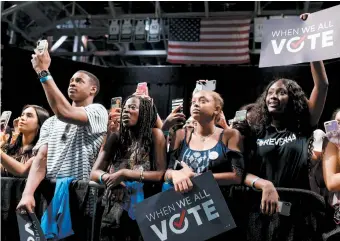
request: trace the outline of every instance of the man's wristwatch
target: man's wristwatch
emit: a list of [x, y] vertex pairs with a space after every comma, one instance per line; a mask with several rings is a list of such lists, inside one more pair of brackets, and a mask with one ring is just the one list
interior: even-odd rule
[[38, 79], [44, 78], [45, 77], [51, 75], [49, 71], [48, 70], [44, 70], [38, 73]]

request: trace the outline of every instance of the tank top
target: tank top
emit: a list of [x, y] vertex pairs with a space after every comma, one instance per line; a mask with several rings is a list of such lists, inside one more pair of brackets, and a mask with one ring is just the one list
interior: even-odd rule
[[[332, 206], [334, 209], [334, 216], [333, 218], [336, 224], [339, 225], [340, 225], [340, 192], [338, 191], [336, 192], [331, 192], [330, 195], [329, 202]], [[338, 158], [340, 158], [340, 128], [338, 131], [332, 132], [328, 132], [326, 135], [327, 140], [337, 146], [338, 150]]]
[[180, 148], [178, 158], [179, 161], [184, 161], [188, 166], [192, 168], [195, 173], [202, 173], [210, 170], [215, 173], [228, 172], [232, 172], [235, 170], [239, 175], [243, 175], [244, 166], [244, 162], [242, 154], [238, 152], [230, 150], [223, 142], [222, 139], [224, 132], [222, 131], [220, 135], [219, 139], [216, 145], [210, 149], [202, 151], [190, 149], [189, 145], [193, 131], [191, 131], [189, 141], [187, 144], [186, 132], [185, 137], [182, 142]]

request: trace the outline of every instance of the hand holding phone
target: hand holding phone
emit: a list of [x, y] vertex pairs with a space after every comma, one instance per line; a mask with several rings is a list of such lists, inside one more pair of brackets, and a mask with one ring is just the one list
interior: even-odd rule
[[163, 130], [168, 130], [173, 129], [171, 130], [176, 131], [181, 128], [184, 124], [186, 120], [185, 116], [182, 112], [182, 107], [183, 106], [179, 105], [174, 109], [172, 111], [166, 119], [163, 124]]
[[181, 129], [184, 125], [186, 120], [185, 117], [185, 115], [183, 113], [183, 99], [173, 99], [172, 102], [172, 112], [169, 116], [169, 117], [171, 116], [173, 117], [171, 123], [171, 127], [175, 130]]
[[286, 202], [280, 201], [278, 203], [278, 213], [279, 213], [284, 216], [290, 216], [290, 212], [292, 204], [290, 202]]
[[183, 113], [183, 102], [184, 102], [183, 98], [179, 99], [173, 99], [172, 102], [172, 111], [171, 109], [172, 113], [177, 107], [181, 106], [181, 107], [177, 113]]
[[140, 82], [142, 83], [138, 83], [136, 91], [137, 95], [144, 95], [149, 96], [147, 84], [147, 82]]
[[240, 121], [238, 122], [244, 121], [246, 120], [247, 114], [247, 110], [243, 110], [239, 111], [236, 111], [234, 119], [234, 121]]
[[337, 121], [336, 120], [332, 120], [330, 121], [324, 122], [324, 125], [326, 133], [333, 133], [339, 130], [339, 125]]
[[45, 52], [46, 51], [48, 47], [48, 43], [47, 40], [39, 40], [37, 44], [36, 50], [41, 53]]
[[111, 99], [111, 105], [110, 112], [111, 114], [117, 112], [118, 108], [120, 111], [122, 104], [122, 97], [115, 97]]
[[5, 132], [6, 129], [12, 113], [11, 111], [6, 111], [2, 112], [0, 119], [1, 131], [1, 132]]
[[122, 97], [115, 97], [111, 99], [111, 109], [114, 109], [121, 108], [122, 102]]
[[39, 42], [38, 40], [37, 46], [34, 50], [35, 54], [32, 55], [32, 60], [31, 60], [33, 68], [36, 72], [37, 73], [39, 73], [43, 71], [44, 70], [48, 70], [50, 66], [51, 60], [48, 50], [48, 44], [47, 40], [40, 40]]
[[108, 129], [113, 132], [117, 131], [119, 130], [121, 113], [122, 99], [122, 97], [115, 97], [111, 99], [111, 105], [109, 117]]

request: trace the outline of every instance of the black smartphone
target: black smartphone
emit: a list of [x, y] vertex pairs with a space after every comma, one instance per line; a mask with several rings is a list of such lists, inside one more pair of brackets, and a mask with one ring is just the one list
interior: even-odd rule
[[176, 108], [181, 105], [180, 112], [181, 113], [183, 113], [183, 104], [184, 100], [182, 99], [173, 99], [172, 102], [172, 107], [171, 111], [172, 111]]
[[181, 164], [177, 159], [174, 165], [174, 170], [181, 170], [183, 168]]
[[290, 212], [292, 204], [289, 202], [279, 201], [279, 206], [278, 204], [279, 210], [278, 212], [282, 215], [286, 216], [290, 216]]

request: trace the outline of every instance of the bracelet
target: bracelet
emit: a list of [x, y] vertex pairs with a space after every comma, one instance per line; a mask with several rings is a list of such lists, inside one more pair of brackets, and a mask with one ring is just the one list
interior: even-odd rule
[[53, 76], [50, 75], [40, 78], [40, 82], [43, 83], [47, 81], [48, 80], [52, 79], [52, 77]]
[[165, 182], [167, 183], [171, 183], [172, 184], [173, 183], [172, 180], [169, 179], [167, 174], [166, 176], [165, 174]]
[[256, 178], [252, 181], [252, 182], [251, 186], [253, 190], [257, 191], [259, 190], [255, 188], [255, 182], [259, 180], [260, 179], [262, 178], [258, 177]]
[[169, 131], [163, 131], [163, 133], [165, 136], [169, 136]]
[[103, 175], [108, 174], [107, 172], [103, 172], [100, 176], [99, 179], [99, 183], [102, 184], [103, 184], [103, 180], [102, 179]]
[[139, 170], [141, 171], [140, 174], [140, 182], [143, 182], [144, 178], [143, 172], [145, 171], [143, 169]]

